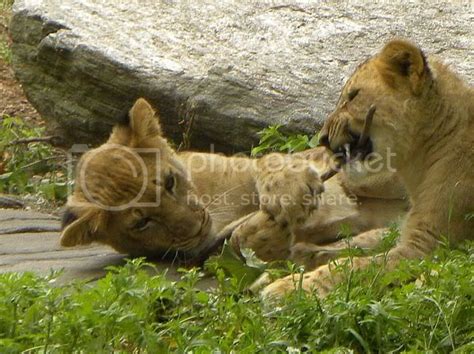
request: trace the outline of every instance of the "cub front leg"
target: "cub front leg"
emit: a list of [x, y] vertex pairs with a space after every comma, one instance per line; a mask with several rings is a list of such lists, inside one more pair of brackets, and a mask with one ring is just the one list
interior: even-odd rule
[[312, 271], [299, 275], [292, 275], [277, 280], [266, 287], [262, 292], [263, 298], [278, 298], [298, 288], [300, 283], [303, 290], [309, 292], [315, 292], [321, 297], [326, 296], [334, 287], [337, 284], [344, 280], [345, 274], [338, 265], [346, 264], [353, 270], [365, 268], [372, 263], [381, 266], [385, 270], [393, 270], [399, 263], [403, 259], [420, 259], [433, 251], [438, 246], [438, 240], [432, 236], [434, 233], [428, 226], [417, 221], [409, 218], [404, 229], [401, 234], [399, 243], [386, 254], [382, 254], [371, 257], [367, 257], [341, 258], [332, 263], [320, 267]]
[[353, 270], [367, 267], [372, 261], [381, 262], [382, 259], [369, 257], [358, 257], [350, 259], [348, 258], [341, 258], [332, 263], [323, 265], [312, 271], [301, 274], [293, 274], [277, 280], [273, 282], [262, 290], [261, 294], [264, 299], [269, 298], [273, 298], [277, 299], [282, 297], [289, 293], [299, 289], [300, 285], [302, 290], [309, 293], [317, 293], [320, 298], [327, 296], [332, 289], [339, 283], [343, 281], [346, 273], [341, 271], [341, 265], [348, 265]]
[[356, 248], [364, 250], [369, 250], [377, 248], [382, 242], [383, 236], [389, 229], [384, 228], [367, 231], [349, 239], [340, 240], [326, 245], [319, 245], [303, 242], [297, 243], [291, 247], [289, 259], [299, 265], [303, 265], [306, 270], [311, 270], [329, 262], [330, 261], [340, 257], [343, 252], [351, 248]]

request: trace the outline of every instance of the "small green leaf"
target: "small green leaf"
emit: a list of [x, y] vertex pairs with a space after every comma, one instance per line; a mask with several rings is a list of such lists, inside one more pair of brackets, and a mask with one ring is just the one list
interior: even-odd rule
[[209, 296], [206, 292], [200, 291], [195, 294], [195, 299], [199, 302], [203, 304], [207, 304], [209, 300]]
[[236, 254], [230, 245], [226, 242], [223, 247], [222, 251], [220, 255], [211, 257], [206, 263], [207, 269], [216, 269], [220, 268], [224, 269], [227, 274], [233, 277], [238, 281], [239, 287], [242, 290], [252, 284], [265, 270], [264, 263], [260, 261], [257, 261], [255, 254], [250, 251], [244, 251], [248, 258], [243, 259]]
[[310, 148], [313, 148], [318, 146], [319, 142], [319, 133], [315, 134], [309, 141], [308, 144]]
[[10, 172], [2, 174], [0, 176], [0, 181], [6, 181], [10, 179], [13, 174], [13, 172]]

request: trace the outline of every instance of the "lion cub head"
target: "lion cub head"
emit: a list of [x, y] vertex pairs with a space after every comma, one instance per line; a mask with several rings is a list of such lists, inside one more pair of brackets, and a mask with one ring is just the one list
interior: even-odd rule
[[[414, 153], [413, 149], [417, 147], [416, 136], [422, 127], [429, 126], [432, 107], [431, 103], [435, 96], [432, 91], [433, 75], [421, 50], [409, 42], [401, 40], [394, 40], [387, 43], [379, 53], [362, 63], [356, 70], [344, 86], [335, 110], [329, 117], [321, 131], [320, 142], [334, 152], [341, 153], [346, 161], [350, 161], [358, 154], [364, 157], [375, 154], [386, 162], [387, 157], [392, 159], [393, 166], [397, 167]], [[370, 127], [366, 127], [367, 118], [372, 115], [373, 119]], [[365, 128], [367, 136], [361, 139]]]
[[198, 252], [205, 244], [211, 225], [210, 217], [205, 208], [199, 204], [195, 189], [179, 159], [162, 134], [158, 116], [145, 99], [138, 99], [129, 112], [127, 124], [114, 127], [112, 134], [105, 144], [84, 154], [78, 163], [74, 191], [68, 200], [64, 217], [61, 238], [61, 245], [66, 246], [85, 245], [95, 241], [112, 246], [117, 251], [133, 255], [159, 256], [170, 251]]

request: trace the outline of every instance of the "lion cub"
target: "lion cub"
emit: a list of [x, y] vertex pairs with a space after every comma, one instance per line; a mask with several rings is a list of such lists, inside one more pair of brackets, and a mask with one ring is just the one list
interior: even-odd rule
[[[157, 114], [146, 100], [138, 98], [129, 113], [127, 122], [117, 125], [106, 143], [84, 154], [77, 167], [75, 188], [67, 203], [61, 238], [62, 246], [82, 245], [97, 242], [109, 245], [120, 252], [136, 256], [150, 256], [156, 258], [180, 255], [187, 259], [206, 257], [228, 237], [237, 251], [241, 248], [252, 248], [264, 261], [291, 258], [312, 268], [336, 256], [341, 247], [337, 243], [322, 249], [318, 257], [313, 257], [316, 245], [337, 241], [342, 223], [350, 225], [354, 233], [383, 227], [404, 213], [406, 204], [403, 191], [396, 179], [387, 171], [363, 175], [368, 177], [361, 183], [346, 176], [337, 176], [322, 184], [319, 175], [326, 170], [329, 156], [322, 147], [292, 155], [273, 153], [257, 159], [246, 157], [228, 157], [217, 154], [190, 152], [175, 152], [163, 135]], [[371, 247], [379, 241], [359, 239], [360, 247]]]
[[[360, 65], [345, 85], [335, 110], [328, 118], [321, 133], [321, 142], [333, 152], [338, 152], [345, 148], [350, 153], [357, 150], [356, 143], [362, 133], [367, 111], [375, 109], [366, 149], [381, 156], [392, 155], [394, 166], [407, 191], [411, 201], [411, 208], [401, 231], [401, 238], [397, 246], [388, 253], [388, 257], [362, 257], [353, 259], [352, 265], [354, 269], [366, 267], [372, 260], [393, 269], [402, 258], [421, 258], [431, 253], [445, 238], [451, 245], [474, 237], [474, 220], [470, 216], [474, 210], [474, 91], [446, 66], [433, 59], [427, 60], [423, 52], [413, 44], [402, 40], [394, 40], [387, 43], [382, 51]], [[324, 296], [342, 278], [342, 274], [331, 270], [331, 266], [326, 265], [303, 275], [302, 286], [306, 291], [315, 291]], [[292, 290], [299, 281], [291, 277], [278, 280], [263, 290], [264, 296], [278, 296]], [[368, 232], [354, 238], [372, 238], [375, 232]]]

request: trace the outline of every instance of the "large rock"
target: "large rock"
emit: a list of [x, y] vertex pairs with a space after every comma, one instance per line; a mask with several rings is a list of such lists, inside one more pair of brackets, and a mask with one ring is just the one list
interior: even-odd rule
[[474, 70], [473, 15], [469, 1], [461, 4], [442, 2], [363, 2], [348, 5], [344, 2], [310, 2], [256, 1], [163, 1], [31, 0], [16, 0], [11, 27], [15, 70], [30, 100], [38, 110], [69, 143], [98, 142], [106, 136], [112, 124], [118, 120], [137, 96], [146, 96], [160, 108], [167, 133], [178, 139], [185, 127], [177, 122], [194, 117], [192, 145], [206, 148], [210, 142], [215, 143], [217, 149], [248, 149], [256, 140], [256, 131], [270, 124], [283, 123], [287, 130], [310, 133], [317, 129], [334, 105], [344, 80], [361, 60], [373, 53], [388, 39], [397, 36], [407, 37], [418, 43], [430, 53], [437, 53], [471, 81]]

